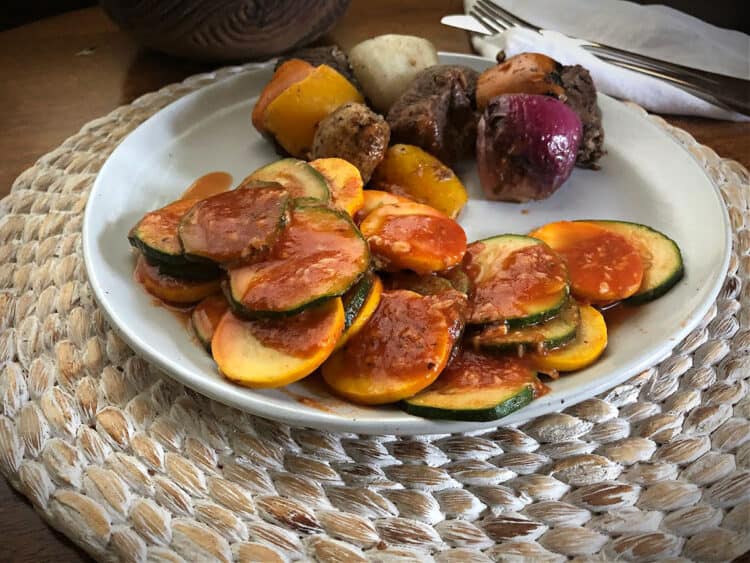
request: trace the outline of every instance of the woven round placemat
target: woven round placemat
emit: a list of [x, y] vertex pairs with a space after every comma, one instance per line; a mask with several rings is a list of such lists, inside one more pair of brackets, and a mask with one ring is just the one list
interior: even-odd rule
[[690, 151], [720, 187], [728, 205], [735, 236], [730, 272], [718, 299], [707, 316], [667, 360], [597, 397], [522, 425], [468, 434], [412, 437], [364, 436], [293, 428], [231, 409], [184, 388], [135, 355], [106, 323], [87, 282], [81, 252], [81, 219], [91, 184], [104, 161], [121, 140], [142, 121], [184, 94], [244, 69], [235, 67], [195, 77], [145, 96], [89, 124], [22, 174], [0, 206], [0, 469], [11, 484], [29, 498], [40, 515], [97, 559], [131, 561], [440, 561], [689, 561], [727, 561], [750, 549], [750, 330], [750, 231], [746, 226], [750, 192], [750, 174], [738, 163], [724, 160], [660, 118], [652, 117]]

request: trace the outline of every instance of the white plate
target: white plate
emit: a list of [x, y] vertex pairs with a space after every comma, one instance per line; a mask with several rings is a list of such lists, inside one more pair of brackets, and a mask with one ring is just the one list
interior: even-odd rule
[[[405, 434], [455, 432], [516, 422], [555, 411], [609, 389], [669, 355], [672, 348], [702, 319], [716, 297], [728, 266], [731, 240], [727, 212], [717, 189], [689, 153], [659, 127], [626, 106], [606, 96], [600, 96], [608, 150], [600, 171], [576, 170], [566, 184], [548, 200], [522, 205], [482, 201], [473, 162], [457, 169], [473, 197], [460, 217], [470, 241], [504, 232], [523, 233], [546, 222], [565, 219], [597, 218], [630, 220], [652, 226], [675, 239], [684, 253], [687, 277], [666, 296], [635, 311], [624, 323], [612, 329], [607, 353], [592, 367], [551, 383], [552, 392], [499, 422], [440, 422], [417, 418], [390, 407], [360, 408], [330, 396], [321, 385], [302, 382], [277, 390], [249, 390], [222, 379], [210, 357], [191, 339], [182, 323], [170, 311], [154, 306], [150, 297], [132, 280], [134, 258], [126, 239], [127, 231], [146, 212], [176, 199], [195, 178], [214, 170], [230, 172], [237, 181], [256, 168], [277, 158], [272, 148], [251, 126], [250, 114], [256, 98], [271, 76], [272, 66], [268, 65], [233, 76], [186, 96], [151, 117], [120, 144], [102, 168], [88, 200], [83, 227], [83, 249], [88, 276], [98, 302], [124, 339], [138, 352], [180, 382], [212, 398], [245, 411], [297, 425], [340, 431]], [[441, 54], [443, 62], [469, 65], [481, 71], [492, 62], [472, 56]]]

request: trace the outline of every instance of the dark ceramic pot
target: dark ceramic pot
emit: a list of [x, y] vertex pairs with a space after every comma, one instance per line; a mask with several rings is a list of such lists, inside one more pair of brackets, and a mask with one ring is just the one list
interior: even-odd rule
[[345, 11], [351, 0], [99, 0], [106, 13], [123, 29], [135, 37], [141, 44], [169, 54], [196, 59], [220, 61], [262, 60], [308, 44], [330, 30]]

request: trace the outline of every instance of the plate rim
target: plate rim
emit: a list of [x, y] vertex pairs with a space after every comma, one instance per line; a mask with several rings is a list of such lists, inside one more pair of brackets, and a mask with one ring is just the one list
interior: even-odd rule
[[[295, 403], [284, 409], [264, 401], [261, 396], [249, 397], [226, 392], [229, 381], [206, 378], [199, 381], [181, 372], [180, 364], [171, 364], [132, 334], [118, 320], [118, 316], [104, 292], [94, 266], [91, 232], [92, 213], [94, 197], [102, 189], [103, 179], [117, 151], [133, 135], [163, 111], [190, 98], [231, 78], [249, 72], [262, 70], [273, 64], [275, 58], [267, 61], [242, 65], [237, 72], [200, 87], [160, 108], [135, 128], [115, 146], [98, 172], [88, 196], [83, 216], [82, 235], [82, 253], [87, 276], [94, 298], [112, 329], [126, 342], [136, 355], [144, 357], [172, 379], [211, 399], [249, 414], [273, 419], [288, 424], [337, 431], [367, 434], [366, 429], [352, 428], [361, 422], [355, 417], [347, 417], [322, 411], [295, 416]], [[683, 322], [680, 328], [674, 335], [674, 343], [667, 352], [661, 349], [647, 356], [640, 356], [627, 375], [613, 381], [601, 376], [598, 383], [583, 385], [569, 392], [560, 410], [619, 385], [634, 375], [666, 359], [708, 312], [716, 301], [727, 275], [733, 248], [733, 235], [727, 204], [718, 185], [694, 155], [663, 126], [655, 122], [649, 114], [604, 94], [597, 94], [614, 103], [621, 104], [660, 135], [686, 152], [712, 188], [720, 207], [723, 225], [724, 252], [719, 273], [705, 300], [699, 304]], [[440, 434], [486, 429], [519, 424], [545, 414], [541, 413], [522, 416], [524, 408], [504, 418], [484, 423], [461, 421], [438, 421], [416, 417], [404, 425], [396, 422], [368, 421], [364, 425], [383, 427], [381, 433], [400, 435]], [[468, 54], [439, 51], [440, 58], [448, 57], [456, 61], [491, 63], [492, 59]], [[219, 70], [192, 76], [180, 82], [164, 87], [162, 91], [207, 76], [216, 75]], [[248, 389], [231, 387], [234, 391], [243, 392]]]

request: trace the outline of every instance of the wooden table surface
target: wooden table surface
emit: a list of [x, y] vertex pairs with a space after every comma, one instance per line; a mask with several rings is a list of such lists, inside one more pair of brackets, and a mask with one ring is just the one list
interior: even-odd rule
[[[99, 8], [91, 8], [54, 17], [0, 33], [0, 71], [3, 77], [0, 98], [0, 197], [8, 193], [14, 179], [38, 158], [53, 149], [87, 122], [131, 101], [140, 95], [199, 72], [210, 70], [212, 65], [176, 59], [141, 49], [109, 21]], [[430, 38], [440, 50], [471, 52], [467, 34], [439, 25], [441, 15], [461, 12], [462, 0], [353, 0], [350, 9], [331, 35], [331, 39], [346, 48], [367, 37], [388, 32], [417, 34]], [[4, 532], [0, 546], [0, 561], [25, 562], [62, 561], [89, 561], [88, 557], [65, 538], [50, 529], [23, 498], [0, 479], [0, 529]], [[670, 122], [689, 131], [702, 143], [713, 147], [721, 156], [737, 160], [750, 169], [750, 125], [691, 118], [667, 117]]]

